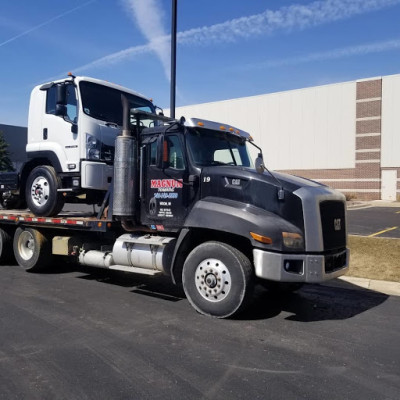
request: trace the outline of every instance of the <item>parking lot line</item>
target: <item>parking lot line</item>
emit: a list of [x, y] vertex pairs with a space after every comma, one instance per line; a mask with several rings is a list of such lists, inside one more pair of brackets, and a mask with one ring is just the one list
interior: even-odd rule
[[397, 226], [395, 227], [390, 228], [377, 232], [372, 234], [367, 237], [374, 237], [387, 232], [397, 229], [398, 228]]

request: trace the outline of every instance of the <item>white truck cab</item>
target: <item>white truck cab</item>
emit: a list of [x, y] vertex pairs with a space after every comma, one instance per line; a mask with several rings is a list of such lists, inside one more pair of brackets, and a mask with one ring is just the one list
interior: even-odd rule
[[128, 99], [130, 108], [155, 113], [155, 107], [149, 99], [127, 88], [100, 80], [86, 77], [75, 77], [70, 74], [69, 78], [37, 86], [32, 91], [30, 102], [28, 126], [28, 137], [26, 149], [28, 161], [21, 173], [21, 192], [25, 192], [25, 196], [28, 206], [36, 215], [43, 216], [57, 215], [65, 202], [83, 194], [87, 203], [98, 203], [104, 196], [112, 179], [115, 143], [116, 136], [121, 133], [123, 116], [121, 94]]

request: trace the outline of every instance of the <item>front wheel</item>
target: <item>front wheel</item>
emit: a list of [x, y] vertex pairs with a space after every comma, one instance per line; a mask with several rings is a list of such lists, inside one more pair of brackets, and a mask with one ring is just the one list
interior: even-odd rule
[[252, 295], [253, 283], [253, 269], [250, 261], [243, 253], [229, 245], [221, 242], [206, 242], [194, 248], [187, 258], [184, 264], [182, 276], [183, 286], [186, 296], [193, 307], [202, 314], [220, 318], [226, 318], [238, 313], [244, 309]]
[[26, 189], [26, 201], [29, 209], [37, 216], [42, 216], [44, 217], [57, 215], [62, 209], [64, 204], [64, 200], [62, 196], [58, 191], [61, 185], [60, 179], [57, 175], [53, 167], [45, 165], [43, 166], [39, 166], [33, 169], [27, 180]]

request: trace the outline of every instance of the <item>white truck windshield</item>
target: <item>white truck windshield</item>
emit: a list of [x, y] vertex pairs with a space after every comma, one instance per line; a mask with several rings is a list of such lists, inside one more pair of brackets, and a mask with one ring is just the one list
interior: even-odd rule
[[81, 81], [79, 85], [81, 94], [83, 110], [85, 114], [97, 119], [122, 126], [123, 113], [122, 110], [121, 93], [125, 94], [129, 101], [130, 107], [144, 111], [153, 113], [155, 112], [154, 105], [148, 100], [109, 87], [86, 81]]

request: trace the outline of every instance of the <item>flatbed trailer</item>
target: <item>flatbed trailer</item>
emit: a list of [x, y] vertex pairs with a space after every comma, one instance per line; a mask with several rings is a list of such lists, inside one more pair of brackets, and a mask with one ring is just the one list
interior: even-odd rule
[[96, 214], [91, 213], [73, 212], [74, 211], [60, 213], [57, 217], [38, 217], [28, 211], [18, 210], [20, 212], [15, 212], [15, 210], [0, 210], [0, 223], [11, 226], [18, 226], [22, 224], [33, 227], [40, 228], [62, 228], [74, 230], [81, 230], [85, 232], [105, 232], [117, 227], [118, 225], [116, 222], [105, 218], [101, 218]]

